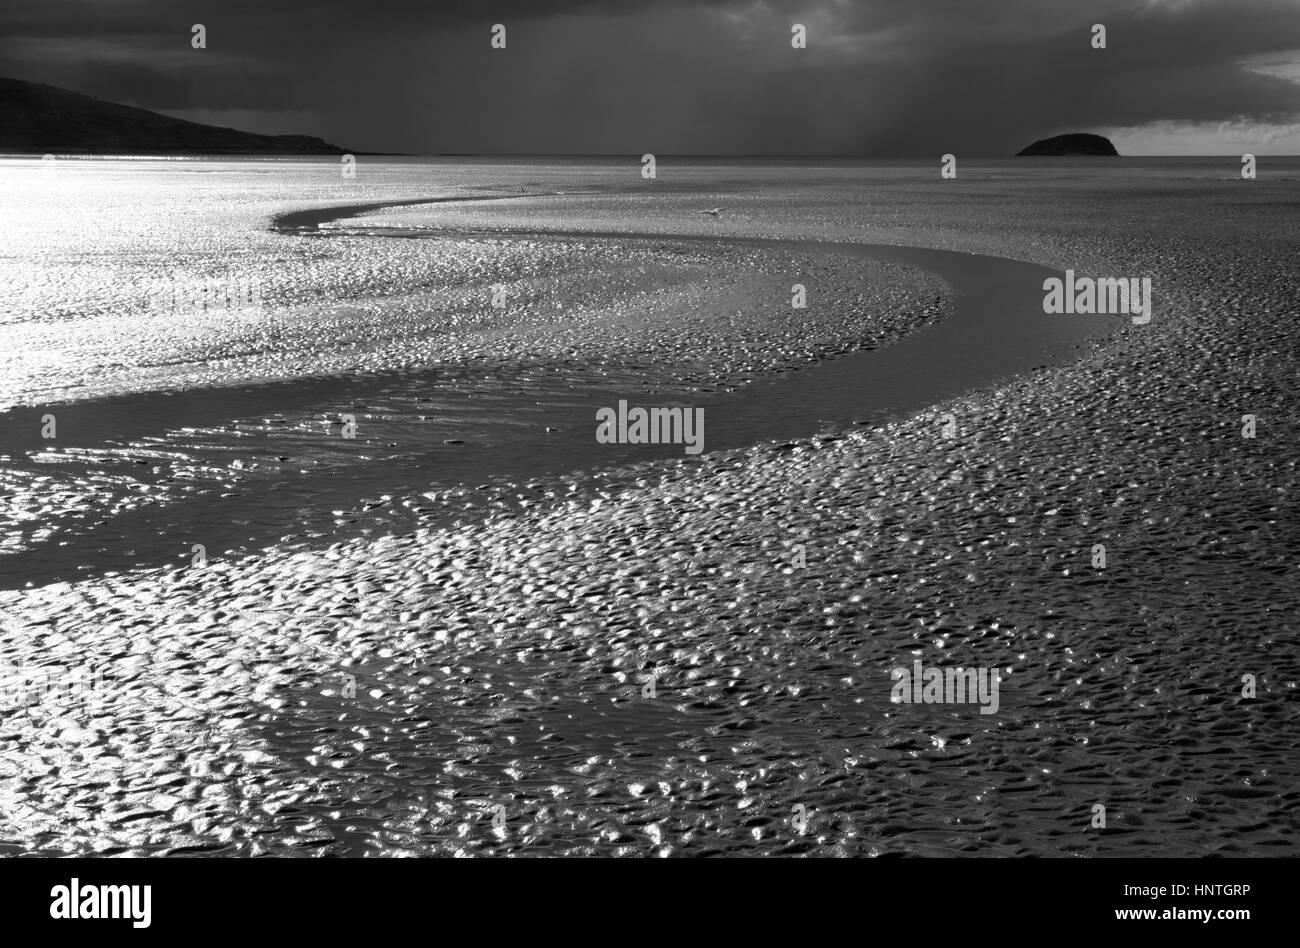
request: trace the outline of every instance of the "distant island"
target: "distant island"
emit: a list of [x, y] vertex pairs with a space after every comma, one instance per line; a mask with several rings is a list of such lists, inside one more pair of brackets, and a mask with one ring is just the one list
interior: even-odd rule
[[344, 154], [346, 150], [315, 137], [300, 135], [264, 135], [197, 123], [165, 116], [151, 111], [105, 101], [52, 86], [0, 77], [0, 153], [21, 154], [140, 154], [153, 155]]
[[1017, 153], [1017, 156], [1119, 156], [1113, 144], [1105, 137], [1087, 133], [1069, 133], [1037, 141]]

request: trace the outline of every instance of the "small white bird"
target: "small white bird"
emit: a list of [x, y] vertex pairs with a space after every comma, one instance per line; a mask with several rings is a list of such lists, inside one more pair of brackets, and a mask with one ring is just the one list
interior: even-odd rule
[[710, 215], [716, 217], [718, 217], [724, 208], [720, 207], [700, 211], [696, 213]]

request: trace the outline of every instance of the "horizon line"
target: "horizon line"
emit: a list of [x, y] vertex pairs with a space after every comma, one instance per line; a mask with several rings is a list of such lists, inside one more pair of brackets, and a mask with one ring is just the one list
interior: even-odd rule
[[[347, 154], [363, 157], [408, 158], [465, 158], [634, 159], [639, 161], [641, 156], [634, 152], [429, 152], [345, 151], [334, 152], [196, 152], [174, 153], [124, 152], [101, 153], [87, 152], [0, 151], [0, 158], [23, 158], [52, 153], [60, 157], [88, 159], [101, 158], [167, 159], [188, 158], [335, 158]], [[855, 161], [941, 160], [943, 155], [923, 154], [876, 155], [854, 154], [766, 154], [744, 153], [663, 153], [653, 153], [655, 158], [734, 160], [792, 160], [813, 161], [824, 160]], [[1138, 155], [1079, 155], [955, 154], [959, 159], [996, 160], [1015, 158], [1055, 161], [1082, 159], [1161, 159], [1206, 158], [1239, 159], [1242, 154], [1253, 154], [1257, 158], [1300, 158], [1300, 153], [1264, 154], [1256, 152], [1142, 154]]]

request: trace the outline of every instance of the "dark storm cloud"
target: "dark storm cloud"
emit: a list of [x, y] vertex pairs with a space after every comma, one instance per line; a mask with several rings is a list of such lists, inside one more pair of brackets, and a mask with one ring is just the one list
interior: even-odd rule
[[[89, 0], [48, 0], [0, 10], [0, 72], [176, 114], [265, 113], [257, 130], [316, 133], [358, 149], [411, 151], [836, 153], [883, 154], [1000, 154], [1052, 132], [1168, 121], [1214, 123], [1240, 118], [1277, 123], [1298, 121], [1300, 84], [1248, 68], [1252, 58], [1285, 58], [1300, 47], [1300, 5], [1291, 0], [1164, 0], [1160, 2], [1089, 2], [1082, 0], [657, 0], [650, 2], [502, 0], [324, 0], [302, 5], [251, 0], [149, 0], [111, 5]], [[507, 50], [489, 49], [489, 28], [498, 21], [509, 29]], [[808, 25], [809, 49], [790, 49], [790, 24]], [[1100, 21], [1108, 28], [1108, 49], [1090, 48], [1090, 26]], [[207, 26], [208, 50], [190, 49], [190, 25]]]

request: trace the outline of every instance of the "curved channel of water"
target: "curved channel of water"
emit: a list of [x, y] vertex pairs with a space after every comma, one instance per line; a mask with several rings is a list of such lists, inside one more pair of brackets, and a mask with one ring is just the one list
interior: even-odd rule
[[[324, 545], [358, 531], [403, 532], [451, 519], [454, 510], [430, 511], [413, 505], [365, 514], [376, 522], [329, 525], [329, 511], [354, 510], [364, 498], [406, 497], [499, 479], [515, 482], [572, 472], [608, 470], [647, 460], [686, 457], [682, 445], [599, 444], [595, 438], [597, 410], [627, 399], [631, 405], [681, 405], [705, 409], [704, 453], [811, 436], [827, 424], [884, 422], [1027, 371], [1067, 359], [1085, 342], [1113, 330], [1115, 321], [1084, 316], [1047, 316], [1042, 312], [1043, 280], [1057, 273], [1036, 264], [976, 254], [892, 245], [715, 236], [531, 229], [490, 232], [494, 239], [578, 238], [743, 245], [851, 255], [922, 267], [942, 277], [957, 293], [950, 314], [886, 347], [863, 351], [754, 383], [734, 392], [645, 393], [603, 371], [586, 375], [572, 368], [521, 379], [478, 375], [462, 380], [440, 368], [352, 377], [309, 378], [193, 392], [159, 392], [91, 400], [58, 406], [60, 446], [96, 451], [183, 429], [209, 430], [237, 418], [262, 417], [270, 404], [280, 414], [339, 411], [339, 405], [396, 405], [428, 412], [417, 425], [395, 424], [388, 440], [402, 445], [375, 463], [333, 463], [325, 468], [276, 470], [274, 454], [313, 451], [307, 444], [285, 446], [277, 431], [240, 433], [251, 456], [269, 456], [253, 483], [237, 490], [219, 485], [60, 530], [11, 557], [0, 575], [0, 587], [11, 588], [140, 567], [177, 565], [184, 538], [199, 533], [211, 549], [236, 554], [276, 544]], [[503, 198], [418, 198], [292, 212], [276, 217], [270, 226], [281, 233], [342, 240], [355, 233], [413, 239], [458, 238], [482, 232], [368, 227], [321, 228], [387, 207]], [[16, 457], [42, 450], [40, 417], [49, 405], [15, 409], [0, 416], [0, 432]]]
[[[920, 267], [938, 275], [958, 293], [950, 315], [881, 349], [864, 350], [770, 380], [761, 381], [724, 396], [693, 399], [692, 404], [707, 407], [706, 451], [736, 447], [764, 440], [806, 437], [825, 424], [853, 419], [879, 423], [1028, 371], [1064, 361], [1085, 342], [1110, 334], [1115, 323], [1093, 316], [1043, 314], [1043, 280], [1062, 273], [1036, 264], [968, 252], [880, 244], [696, 235], [536, 229], [478, 232], [457, 228], [431, 230], [380, 228], [321, 230], [321, 225], [352, 219], [381, 208], [465, 200], [440, 197], [297, 211], [276, 217], [271, 226], [282, 233], [386, 236], [429, 239], [483, 235], [498, 238], [534, 239], [538, 237], [717, 243], [841, 254]], [[597, 463], [608, 460], [608, 445], [594, 445], [594, 411], [604, 403], [590, 402], [564, 419], [564, 429], [578, 436], [564, 446], [567, 456]], [[644, 457], [657, 449], [647, 444]]]

